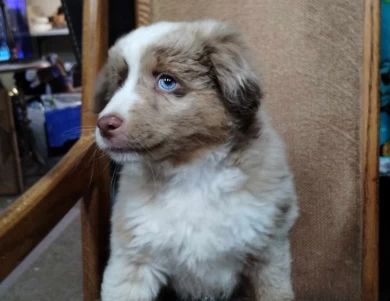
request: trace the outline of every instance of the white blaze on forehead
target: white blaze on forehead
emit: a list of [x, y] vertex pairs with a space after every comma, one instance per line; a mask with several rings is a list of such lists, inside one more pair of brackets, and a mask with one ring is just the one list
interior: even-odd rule
[[121, 38], [116, 44], [115, 48], [120, 51], [121, 54], [129, 67], [129, 73], [122, 87], [117, 90], [103, 111], [100, 113], [100, 117], [106, 115], [115, 114], [122, 118], [125, 121], [132, 117], [128, 114], [135, 103], [142, 101], [136, 91], [136, 87], [138, 79], [140, 76], [141, 59], [144, 52], [149, 46], [162, 40], [165, 35], [179, 27], [181, 23], [160, 22], [146, 27], [142, 27]]

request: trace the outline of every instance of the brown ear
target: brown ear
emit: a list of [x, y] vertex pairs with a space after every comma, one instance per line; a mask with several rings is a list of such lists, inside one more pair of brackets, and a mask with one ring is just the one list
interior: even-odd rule
[[94, 109], [95, 113], [100, 113], [104, 108], [110, 100], [115, 92], [123, 83], [126, 79], [129, 72], [129, 68], [121, 53], [117, 47], [114, 46], [109, 50], [107, 62], [102, 68], [97, 76], [95, 84], [95, 107]]
[[245, 131], [252, 123], [255, 117], [259, 107], [262, 95], [258, 79], [252, 64], [250, 62], [250, 54], [245, 42], [240, 33], [228, 26], [222, 23], [217, 23], [211, 33], [209, 44], [211, 46], [210, 53], [210, 57], [213, 68], [217, 86], [227, 108], [232, 115], [235, 116], [240, 126], [241, 130]]
[[108, 92], [109, 88], [108, 75], [108, 67], [107, 62], [102, 68], [98, 74], [96, 80], [95, 84], [94, 103], [94, 113], [98, 114], [102, 111], [107, 104], [108, 102]]

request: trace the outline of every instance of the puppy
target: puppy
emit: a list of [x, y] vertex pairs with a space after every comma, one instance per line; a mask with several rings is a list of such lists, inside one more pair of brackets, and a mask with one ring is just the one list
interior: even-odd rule
[[111, 255], [104, 276], [101, 296], [103, 301], [151, 301], [157, 298], [162, 288], [170, 287], [181, 300], [238, 300], [285, 301], [294, 299], [290, 278], [290, 257], [288, 233], [298, 215], [297, 199], [292, 176], [286, 160], [284, 144], [271, 125], [260, 104], [262, 95], [251, 54], [242, 36], [232, 28], [220, 22], [210, 20], [190, 23], [159, 23], [138, 29], [119, 39], [109, 52], [109, 58], [98, 79], [96, 99], [100, 113], [96, 131], [96, 144], [115, 161], [123, 165], [117, 198], [112, 216]]

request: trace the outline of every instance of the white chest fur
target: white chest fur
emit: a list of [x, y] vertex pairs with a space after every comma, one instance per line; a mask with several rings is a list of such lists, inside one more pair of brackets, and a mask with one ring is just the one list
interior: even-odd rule
[[147, 181], [141, 171], [130, 166], [124, 167], [118, 197], [113, 216], [113, 224], [117, 219], [122, 221], [123, 231], [132, 231], [132, 240], [117, 242], [113, 234], [113, 245], [134, 258], [147, 254], [160, 263], [162, 267], [176, 283], [180, 291], [187, 291], [193, 296], [199, 291], [219, 291], [227, 293], [234, 286], [237, 274], [241, 271], [246, 256], [261, 249], [265, 245], [272, 222], [274, 207], [255, 197], [245, 187], [247, 176], [238, 168], [225, 166], [212, 160], [205, 160], [192, 167], [181, 170], [169, 181], [162, 184], [153, 172], [152, 181]]

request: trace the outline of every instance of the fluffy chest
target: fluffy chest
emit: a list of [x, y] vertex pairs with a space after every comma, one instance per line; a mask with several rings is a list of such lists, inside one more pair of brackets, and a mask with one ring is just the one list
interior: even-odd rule
[[123, 177], [118, 200], [121, 204], [119, 214], [124, 215], [126, 221], [124, 226], [133, 231], [133, 238], [129, 243], [129, 248], [156, 253], [159, 257], [161, 253], [168, 254], [177, 261], [187, 263], [192, 262], [209, 261], [232, 256], [243, 256], [262, 243], [258, 233], [266, 233], [267, 225], [271, 223], [270, 213], [272, 209], [263, 204], [245, 189], [246, 175], [236, 168], [212, 168], [205, 165], [196, 170], [185, 173], [166, 185], [160, 186], [157, 179], [148, 185], [130, 184], [132, 178]]

